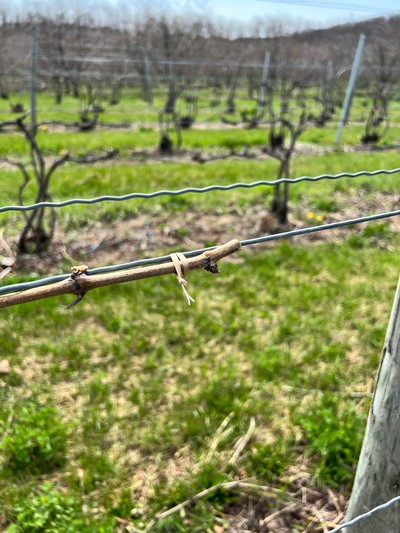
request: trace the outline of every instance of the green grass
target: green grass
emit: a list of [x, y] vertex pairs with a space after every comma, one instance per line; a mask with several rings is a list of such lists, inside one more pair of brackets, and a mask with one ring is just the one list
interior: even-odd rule
[[72, 533], [77, 532], [82, 532], [111, 533], [114, 529], [114, 521], [112, 517], [106, 520], [87, 519], [82, 512], [82, 503], [77, 495], [71, 494], [66, 494], [49, 482], [46, 482], [37, 489], [34, 494], [31, 494], [29, 499], [21, 499], [15, 506], [15, 512], [14, 523], [6, 530], [10, 533], [40, 533], [45, 531], [49, 533], [56, 533], [63, 531]]
[[4, 461], [4, 469], [15, 475], [27, 472], [36, 474], [47, 473], [63, 466], [65, 461], [66, 443], [66, 429], [59, 420], [55, 409], [50, 406], [43, 406], [34, 401], [18, 401], [3, 413], [2, 419], [12, 420], [10, 427], [6, 429], [7, 433], [0, 442], [0, 452]]
[[[110, 165], [81, 166], [71, 163], [59, 168], [53, 176], [51, 190], [54, 201], [76, 197], [89, 198], [104, 195], [122, 195], [134, 192], [151, 192], [164, 189], [176, 190], [185, 187], [203, 187], [214, 184], [226, 185], [237, 182], [251, 182], [259, 180], [274, 180], [276, 176], [277, 162], [271, 159], [258, 161], [226, 160], [199, 165], [188, 162], [168, 162], [136, 164], [114, 162]], [[249, 209], [263, 205], [268, 206], [271, 200], [272, 187], [259, 187], [252, 189], [236, 189], [231, 191], [202, 194], [188, 194], [177, 197], [165, 196], [149, 200], [137, 199], [124, 202], [109, 202], [88, 206], [73, 206], [57, 211], [60, 226], [72, 231], [90, 226], [92, 216], [106, 224], [145, 213], [163, 217], [167, 226], [169, 216], [195, 210], [205, 214], [210, 211], [223, 213], [233, 209]], [[293, 214], [307, 221], [305, 215], [308, 211], [324, 217], [330, 213], [339, 212], [346, 206], [351, 205], [354, 195], [362, 197], [364, 202], [372, 204], [376, 195], [391, 195], [397, 192], [399, 181], [399, 174], [339, 179], [335, 181], [326, 180], [310, 185], [308, 181], [290, 186], [290, 203]], [[363, 170], [400, 167], [400, 155], [395, 151], [379, 151], [362, 154], [342, 152], [327, 153], [323, 156], [297, 156], [292, 163], [292, 176], [315, 176], [326, 173], [335, 174], [345, 171], [353, 173]], [[18, 170], [2, 170], [2, 185], [0, 189], [0, 205], [18, 205], [17, 184], [22, 182]], [[10, 235], [20, 230], [24, 219], [20, 214], [11, 212], [2, 214], [2, 221]], [[33, 180], [24, 192], [24, 200], [26, 204], [34, 201], [35, 188]], [[182, 238], [187, 231], [183, 228]]]
[[[147, 104], [143, 99], [142, 91], [138, 88], [124, 88], [122, 95], [122, 100], [116, 105], [109, 104], [110, 93], [106, 91], [97, 100], [105, 110], [100, 116], [101, 120], [108, 122], [151, 121], [158, 121], [158, 112], [165, 105], [166, 97], [166, 91], [164, 87], [156, 87], [153, 92], [154, 100], [152, 105]], [[76, 121], [82, 104], [81, 100], [65, 94], [61, 104], [56, 104], [52, 92], [41, 92], [37, 94], [38, 104], [38, 120], [65, 120], [69, 122]], [[224, 88], [216, 93], [209, 89], [199, 89], [194, 93], [198, 98], [198, 115], [200, 120], [218, 120], [220, 116], [225, 110], [228, 91]], [[352, 120], [366, 120], [372, 104], [371, 98], [364, 96], [360, 90], [353, 99], [351, 115]], [[19, 93], [12, 93], [9, 100], [0, 100], [0, 112], [2, 116], [9, 118], [16, 115], [10, 112], [12, 104], [19, 102], [23, 104], [25, 109], [30, 108], [29, 91]], [[255, 100], [249, 100], [246, 87], [239, 87], [236, 93], [237, 116], [243, 110], [253, 110], [256, 105]], [[316, 90], [310, 90], [305, 92], [308, 109], [315, 115], [319, 114], [320, 106], [315, 100]], [[182, 113], [186, 113], [188, 107], [184, 99], [187, 93], [183, 93], [182, 97], [178, 100], [177, 109]], [[389, 103], [389, 112], [396, 114], [399, 108], [399, 102], [394, 100]], [[279, 95], [276, 95], [273, 107], [278, 111], [279, 107]], [[339, 116], [341, 110], [336, 110], [336, 120]], [[210, 105], [212, 101], [219, 103], [214, 107]]]
[[[0, 314], [0, 358], [9, 360], [12, 372], [0, 378], [0, 529], [14, 533], [29, 531], [112, 532], [122, 519], [141, 529], [158, 513], [219, 482], [250, 478], [256, 483], [286, 489], [295, 470], [305, 472], [311, 484], [349, 493], [369, 408], [369, 401], [394, 294], [400, 261], [396, 252], [400, 239], [387, 221], [342, 230], [334, 242], [304, 243], [295, 239], [275, 246], [246, 249], [221, 264], [222, 273], [217, 277], [198, 271], [188, 275], [190, 293], [197, 302], [188, 308], [177, 283], [169, 276], [101, 289], [90, 293], [79, 305], [67, 311], [64, 306], [72, 300], [67, 296], [10, 308]], [[54, 174], [52, 192], [54, 200], [170, 189], [276, 178], [277, 161], [269, 160], [225, 160], [203, 165], [173, 161], [132, 163], [125, 160], [89, 167], [67, 164]], [[254, 189], [73, 207], [58, 211], [58, 223], [68, 237], [79, 231], [90, 233], [93, 225], [107, 224], [142, 215], [167, 227], [171, 219], [183, 220], [176, 233], [182, 238], [203, 239], [184, 224], [185, 216], [225, 215], [235, 208], [239, 218], [270, 203], [271, 188]], [[366, 214], [396, 205], [399, 175], [379, 176], [295, 184], [290, 188], [291, 216], [312, 226], [363, 203]], [[38, 139], [48, 156], [67, 149], [77, 153], [112, 145], [126, 155], [136, 148], [156, 146], [158, 132], [146, 126], [138, 131], [96, 131], [89, 134], [40, 132]], [[292, 162], [292, 177], [400, 167], [400, 155], [392, 149], [358, 153], [335, 151], [322, 155], [297, 155]], [[230, 505], [238, 505], [239, 493], [219, 490], [186, 511], [186, 515], [174, 514], [153, 527], [151, 531], [180, 532], [211, 531]], [[184, 147], [217, 150], [263, 144], [264, 130], [193, 130], [184, 135]], [[1, 168], [0, 205], [17, 203], [18, 171]], [[20, 135], [1, 134], [1, 155], [26, 158], [26, 147]], [[253, 417], [256, 423], [255, 433], [235, 465], [228, 464], [237, 442], [246, 432]], [[307, 130], [302, 140], [328, 146], [335, 131], [333, 127]], [[9, 241], [22, 226], [21, 214], [1, 214], [1, 228]], [[361, 129], [350, 125], [343, 142], [355, 143]], [[37, 276], [19, 271], [9, 282], [26, 281]], [[35, 190], [32, 183], [26, 188], [25, 201], [32, 202]], [[64, 113], [70, 113], [76, 102], [66, 99]], [[142, 113], [154, 120], [146, 104], [140, 103]], [[51, 99], [42, 95], [50, 110]]]
[[[70, 131], [66, 132], [56, 132], [41, 131], [38, 136], [39, 143], [45, 155], [50, 156], [58, 155], [66, 150], [70, 151], [74, 155], [81, 155], [87, 152], [101, 151], [105, 147], [112, 147], [118, 149], [123, 156], [129, 156], [135, 151], [143, 148], [156, 150], [160, 138], [157, 124], [152, 127], [126, 130], [108, 130], [100, 127], [91, 132]], [[244, 146], [255, 147], [261, 147], [266, 145], [268, 140], [268, 133], [265, 128], [245, 129], [239, 127], [225, 130], [192, 129], [184, 131], [182, 148], [188, 150], [202, 150], [221, 151], [233, 150], [240, 151]], [[16, 156], [23, 157], [28, 155], [27, 145], [20, 133], [4, 133], [1, 136], [0, 156]], [[333, 147], [336, 133], [334, 125], [324, 128], [309, 127], [300, 137], [300, 141]], [[344, 132], [342, 139], [342, 145], [360, 145], [360, 139], [365, 129], [361, 126], [349, 126]], [[379, 146], [398, 144], [400, 137], [400, 128], [392, 127]], [[176, 136], [172, 131], [172, 140], [176, 143]]]
[[[110, 145], [117, 147], [125, 154], [136, 147], [155, 147], [159, 141], [158, 126], [158, 114], [165, 104], [166, 90], [158, 87], [154, 94], [154, 101], [151, 106], [142, 100], [140, 89], [126, 89], [121, 102], [114, 106], [110, 105], [107, 100], [107, 95], [99, 101], [105, 110], [99, 118], [102, 123], [116, 123], [135, 124], [135, 129], [126, 131], [106, 131], [99, 129], [90, 134], [73, 132], [66, 133], [55, 132], [50, 136], [42, 131], [41, 138], [45, 152], [53, 155], [64, 149], [79, 152], [85, 149], [93, 150]], [[239, 149], [245, 145], [258, 146], [265, 144], [267, 140], [267, 132], [262, 128], [250, 130], [239, 127], [232, 130], [196, 130], [183, 131], [183, 147], [189, 149], [206, 149], [210, 148]], [[61, 120], [71, 123], [78, 122], [81, 108], [81, 101], [66, 94], [61, 105], [55, 104], [52, 94], [43, 92], [38, 95], [38, 121]], [[364, 132], [370, 106], [370, 101], [364, 108], [365, 97], [355, 97], [350, 122], [343, 130], [342, 144], [358, 145]], [[206, 125], [220, 121], [225, 112], [226, 102], [226, 91], [222, 91], [217, 108], [210, 107], [211, 100], [215, 99], [209, 90], [199, 90], [199, 95], [197, 122]], [[300, 139], [306, 142], [329, 146], [334, 144], [340, 109], [324, 128], [314, 126], [312, 120]], [[2, 133], [1, 140], [0, 155], [22, 154], [26, 151], [17, 135], [10, 135]], [[10, 101], [0, 100], [0, 120], [11, 120], [18, 115], [9, 112], [11, 103], [21, 102], [27, 110], [30, 106], [28, 92], [21, 95], [13, 94]], [[239, 88], [236, 100], [237, 112], [229, 119], [240, 122], [242, 111], [252, 112], [256, 106], [255, 100], [249, 100], [244, 89]], [[399, 143], [400, 129], [394, 120], [387, 134], [378, 144], [381, 146]], [[309, 91], [307, 99], [308, 111], [317, 116], [319, 112], [319, 104], [313, 100], [313, 93]], [[177, 103], [177, 112], [183, 116], [188, 113], [188, 106], [183, 97]], [[398, 113], [398, 103], [392, 101], [388, 111], [394, 114]], [[275, 103], [276, 111], [279, 112], [279, 97]], [[297, 107], [292, 102], [292, 108]]]
[[[185, 187], [204, 187], [215, 183], [223, 185], [238, 182], [251, 182], [259, 180], [275, 180], [277, 164], [274, 160], [258, 161], [248, 161], [228, 160], [209, 163], [205, 165], [195, 165], [191, 163], [163, 162], [152, 164], [131, 165], [126, 163], [88, 167], [80, 167], [74, 164], [63, 165], [53, 176], [51, 189], [54, 200], [61, 200], [73, 197], [93, 197], [105, 194], [123, 195], [133, 192], [150, 192], [167, 188], [173, 190]], [[216, 208], [233, 203], [242, 207], [261, 200], [262, 195], [270, 194], [271, 187], [246, 190], [238, 189], [227, 192], [219, 192], [202, 195], [189, 194], [181, 197], [163, 197], [152, 200], [142, 200], [138, 199], [122, 203], [107, 203], [89, 207], [80, 207], [76, 206], [60, 212], [60, 216], [80, 224], [84, 218], [95, 211], [100, 217], [111, 219], [136, 213], [143, 209], [155, 209], [159, 204], [172, 210], [190, 208], [191, 206]], [[291, 201], [293, 206], [306, 200], [310, 202], [313, 208], [323, 211], [333, 211], [338, 209], [337, 201], [329, 197], [332, 191], [350, 196], [356, 190], [362, 191], [365, 196], [372, 197], [376, 192], [393, 193], [398, 187], [398, 175], [394, 174], [341, 179], [337, 181], [320, 181], [317, 187], [306, 182], [291, 186]], [[292, 163], [294, 178], [305, 175], [336, 174], [345, 171], [353, 173], [363, 170], [375, 170], [381, 168], [395, 168], [400, 166], [400, 156], [395, 152], [375, 152], [364, 154], [361, 159], [359, 154], [338, 152], [325, 154], [323, 158], [319, 156], [297, 156]], [[22, 181], [17, 170], [2, 170], [3, 182], [0, 191], [0, 204], [5, 205], [18, 203], [15, 180]], [[33, 182], [25, 191], [25, 204], [34, 201]], [[3, 221], [11, 215], [3, 215]]]
[[[290, 467], [308, 458], [308, 468], [315, 483], [349, 489], [361, 443], [369, 403], [367, 398], [352, 399], [352, 392], [371, 390], [392, 301], [400, 262], [394, 250], [377, 248], [372, 238], [385, 236], [395, 245], [400, 239], [378, 226], [359, 236], [366, 241], [362, 247], [352, 241], [353, 230], [344, 231], [342, 241], [305, 247], [289, 242], [259, 253], [241, 252], [238, 263], [226, 262], [218, 279], [201, 272], [190, 273], [189, 282], [197, 303], [188, 308], [177, 285], [168, 277], [97, 290], [70, 312], [60, 306], [68, 297], [17, 307], [2, 315], [0, 358], [7, 358], [22, 380], [16, 383], [4, 376], [2, 421], [7, 424], [7, 413], [34, 390], [43, 403], [53, 404], [68, 430], [66, 463], [57, 465], [57, 482], [66, 498], [83, 498], [88, 513], [83, 520], [93, 520], [92, 507], [97, 509], [96, 519], [106, 521], [117, 515], [142, 527], [158, 510], [178, 503], [205, 488], [236, 477], [251, 477], [261, 483], [284, 483]], [[20, 489], [17, 475], [3, 466], [1, 494], [7, 520], [18, 525], [22, 504], [14, 503], [28, 496], [44, 478], [36, 475], [37, 456], [31, 457], [32, 468], [23, 472], [28, 486]], [[214, 514], [234, 496], [222, 493], [194, 508], [184, 521], [176, 515], [163, 525], [166, 531], [193, 531], [203, 522], [212, 525]], [[246, 432], [251, 417], [255, 417], [257, 431], [235, 468], [227, 466], [236, 440]], [[212, 444], [224, 419], [228, 420], [212, 454]], [[35, 431], [47, 438], [51, 428], [39, 426]], [[11, 432], [17, 429], [17, 420], [11, 422]], [[48, 466], [54, 468], [50, 456]]]

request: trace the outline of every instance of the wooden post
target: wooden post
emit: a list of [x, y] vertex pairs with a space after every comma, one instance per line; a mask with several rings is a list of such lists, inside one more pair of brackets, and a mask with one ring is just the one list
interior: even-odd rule
[[[346, 519], [349, 520], [399, 495], [400, 491], [400, 279], [399, 279], [389, 324], [384, 345], [366, 430]], [[345, 530], [349, 533], [398, 533], [400, 521], [400, 505], [393, 505], [389, 508], [381, 511], [377, 515], [352, 526]]]

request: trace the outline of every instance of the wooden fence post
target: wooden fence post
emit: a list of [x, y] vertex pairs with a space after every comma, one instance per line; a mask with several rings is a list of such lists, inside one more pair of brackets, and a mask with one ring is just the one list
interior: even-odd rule
[[[346, 520], [350, 520], [359, 515], [393, 498], [400, 494], [400, 279], [399, 279], [383, 350], [363, 443], [347, 514]], [[400, 525], [400, 505], [396, 504], [345, 530], [349, 533], [398, 533]]]

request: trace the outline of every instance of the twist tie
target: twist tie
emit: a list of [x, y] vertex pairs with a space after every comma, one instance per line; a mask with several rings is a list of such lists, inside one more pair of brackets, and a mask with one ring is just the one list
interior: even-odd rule
[[178, 282], [181, 286], [188, 303], [188, 305], [195, 301], [188, 293], [186, 289], [187, 282], [185, 278], [186, 274], [189, 269], [189, 264], [187, 258], [181, 253], [174, 253], [170, 255], [171, 259], [175, 268]]

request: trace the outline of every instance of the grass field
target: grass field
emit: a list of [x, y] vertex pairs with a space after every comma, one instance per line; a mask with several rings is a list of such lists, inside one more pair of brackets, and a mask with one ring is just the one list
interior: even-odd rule
[[[294, 239], [269, 246], [248, 247], [222, 263], [219, 277], [196, 271], [188, 275], [188, 291], [197, 301], [189, 308], [173, 275], [93, 291], [78, 305], [68, 311], [69, 296], [3, 309], [0, 318], [0, 359], [9, 361], [10, 371], [0, 375], [0, 530], [9, 532], [100, 532], [145, 530], [171, 532], [228, 532], [230, 521], [253, 501], [239, 490], [215, 490], [194, 505], [153, 522], [155, 515], [219, 483], [242, 480], [271, 489], [262, 499], [266, 515], [286, 506], [298, 488], [348, 497], [363, 436], [373, 385], [400, 268], [397, 223], [380, 222], [348, 229], [316, 239]], [[277, 166], [274, 160], [227, 160], [199, 165], [186, 160], [129, 162], [129, 149], [155, 146], [158, 138], [156, 127], [148, 131], [97, 131], [89, 134], [40, 132], [38, 139], [48, 157], [68, 148], [79, 153], [111, 145], [121, 150], [123, 159], [92, 167], [64, 166], [54, 175], [52, 191], [54, 199], [157, 190], [274, 178]], [[269, 205], [271, 190], [259, 188], [197, 195], [65, 208], [58, 212], [58, 224], [65, 236], [74, 231], [89, 235], [95, 226], [115, 228], [119, 222], [145, 216], [149, 223], [172, 220], [179, 225], [181, 235], [209, 245], [186, 221], [214, 214], [216, 222], [235, 209], [239, 218], [231, 236], [242, 239], [240, 220]], [[398, 174], [312, 183], [305, 182], [291, 187], [291, 216], [305, 225], [393, 208], [398, 201]], [[293, 162], [293, 176], [400, 167], [400, 156], [395, 150], [363, 152], [331, 151], [322, 155], [298, 155]], [[262, 130], [230, 131], [199, 130], [187, 132], [183, 140], [187, 148], [226, 148], [229, 138], [237, 147], [262, 145]], [[0, 206], [17, 202], [18, 171], [1, 168]], [[28, 157], [22, 137], [3, 133], [0, 138], [1, 156]], [[1, 217], [2, 236], [11, 244], [22, 224], [20, 214], [4, 213]], [[311, 512], [292, 518], [292, 530], [322, 531], [321, 522], [311, 522]], [[3, 283], [36, 278], [42, 258], [27, 271], [19, 270]], [[318, 138], [309, 129], [300, 140], [319, 145], [330, 145], [323, 129]], [[147, 254], [159, 255], [173, 251], [161, 242], [156, 250], [134, 250], [134, 258]], [[59, 262], [49, 274], [68, 269], [65, 261]], [[26, 202], [33, 200], [33, 189], [27, 187]], [[399, 141], [394, 128], [392, 142]]]

